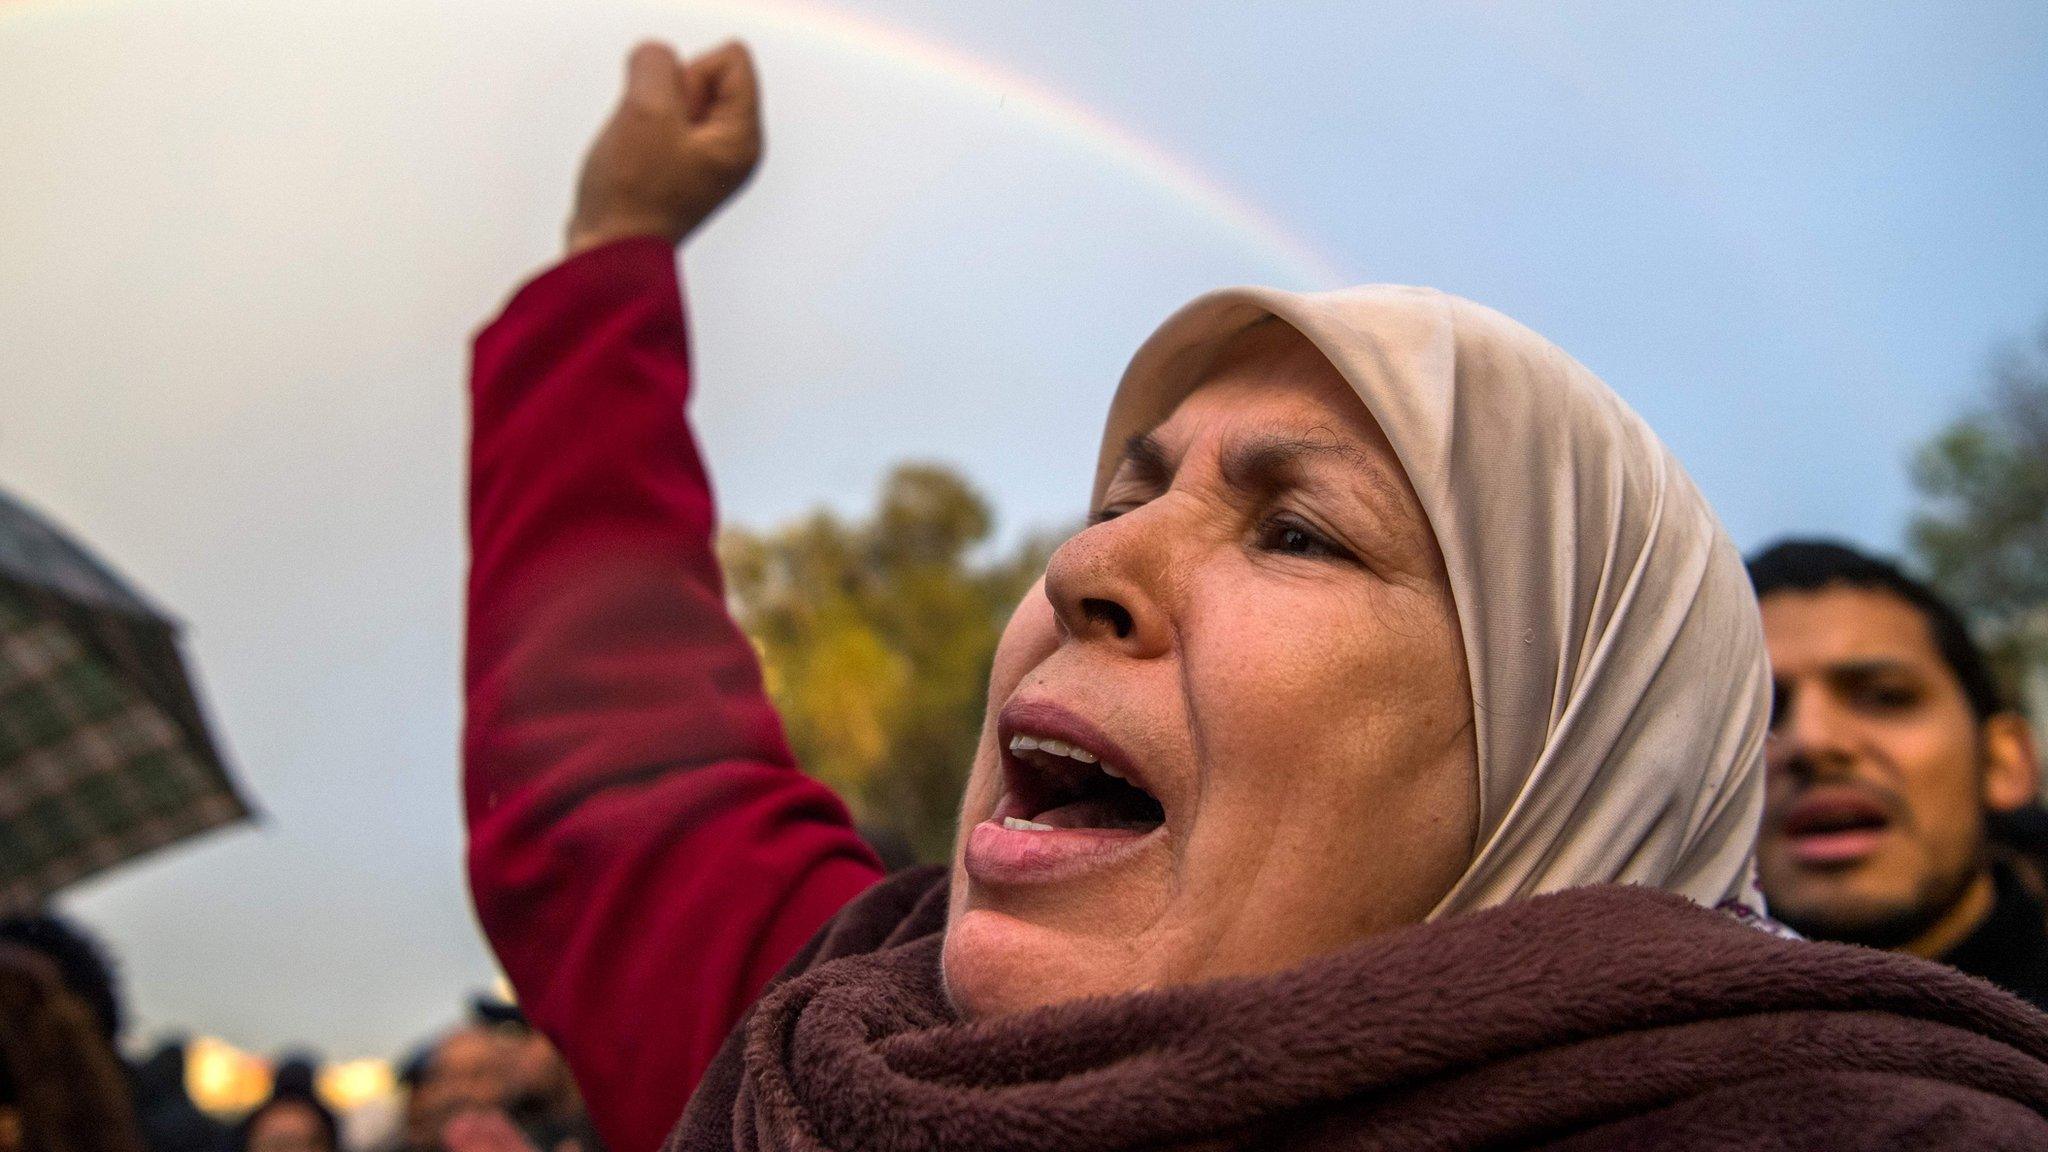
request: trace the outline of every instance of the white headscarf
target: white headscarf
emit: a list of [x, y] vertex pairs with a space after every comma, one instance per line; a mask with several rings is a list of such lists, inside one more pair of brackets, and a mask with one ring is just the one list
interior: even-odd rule
[[1541, 337], [1494, 311], [1430, 289], [1372, 286], [1315, 295], [1245, 287], [1202, 296], [1165, 322], [1135, 355], [1112, 404], [1095, 479], [1098, 504], [1131, 436], [1156, 428], [1203, 378], [1226, 339], [1263, 318], [1278, 317], [1303, 333], [1347, 379], [1384, 430], [1421, 501], [1445, 558], [1471, 676], [1479, 769], [1477, 838], [1472, 862], [1431, 918], [1575, 886], [1620, 881], [1667, 889], [1711, 907], [1732, 901], [1761, 910], [1754, 886], [1754, 843], [1763, 800], [1762, 744], [1769, 714], [1768, 674], [1755, 599], [1736, 550], [1681, 467], [1640, 418], [1591, 373]]

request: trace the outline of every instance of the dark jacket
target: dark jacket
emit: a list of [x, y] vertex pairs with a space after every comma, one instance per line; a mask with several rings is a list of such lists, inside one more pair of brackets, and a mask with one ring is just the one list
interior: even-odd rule
[[1994, 824], [1995, 841], [1992, 866], [1996, 902], [1984, 922], [1940, 960], [2005, 989], [2048, 1011], [2048, 814], [2032, 807], [2021, 813], [2006, 814]]

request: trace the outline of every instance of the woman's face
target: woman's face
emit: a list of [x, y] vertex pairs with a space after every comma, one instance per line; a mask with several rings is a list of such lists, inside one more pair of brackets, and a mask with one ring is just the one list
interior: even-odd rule
[[1420, 504], [1381, 430], [1334, 368], [1293, 328], [1271, 321], [1237, 337], [1205, 382], [1159, 427], [1131, 445], [1088, 528], [1063, 545], [1010, 621], [996, 655], [986, 724], [964, 803], [944, 961], [948, 993], [966, 1016], [992, 1015], [1084, 996], [1278, 969], [1427, 915], [1467, 866], [1475, 837], [1477, 773], [1469, 682], [1445, 566]]

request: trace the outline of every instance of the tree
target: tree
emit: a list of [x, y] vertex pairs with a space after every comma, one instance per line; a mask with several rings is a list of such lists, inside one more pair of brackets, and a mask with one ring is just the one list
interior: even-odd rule
[[2006, 684], [2041, 707], [2048, 689], [2048, 322], [2044, 322], [2031, 342], [2013, 345], [1994, 358], [1987, 401], [1939, 433], [1916, 456], [1912, 477], [1924, 500], [1908, 531], [1912, 548], [1935, 582], [1981, 626]]
[[766, 681], [802, 765], [842, 794], [862, 824], [903, 834], [922, 859], [945, 859], [950, 849], [960, 794], [979, 741], [993, 651], [1010, 612], [1043, 569], [1057, 538], [1033, 536], [1008, 555], [976, 560], [993, 529], [992, 510], [962, 477], [941, 465], [904, 465], [889, 474], [872, 517], [853, 522], [825, 511], [766, 533], [731, 527], [719, 539], [734, 613], [761, 653]]

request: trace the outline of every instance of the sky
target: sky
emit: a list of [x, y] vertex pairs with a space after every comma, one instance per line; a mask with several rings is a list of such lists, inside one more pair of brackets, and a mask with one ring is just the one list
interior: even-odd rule
[[0, 0], [0, 484], [69, 527], [180, 617], [214, 718], [263, 819], [105, 875], [64, 902], [118, 950], [143, 1037], [184, 1027], [264, 1050], [310, 1043], [338, 1058], [398, 1054], [495, 978], [463, 890], [456, 761], [466, 342], [520, 281], [554, 258], [578, 155], [612, 99], [624, 50], [647, 35], [693, 50], [741, 34], [760, 56], [771, 143], [760, 177], [683, 254], [702, 389], [694, 410], [729, 520], [768, 525], [822, 504], [858, 511], [896, 460], [950, 461], [991, 496], [1009, 533], [1082, 513], [1099, 423], [1121, 364], [1152, 326], [1201, 290], [1248, 281], [1304, 290], [1375, 281], [1426, 283], [1490, 304], [1545, 334], [1597, 371], [1669, 441], [1745, 549], [1784, 533], [1825, 533], [1896, 550], [1912, 507], [1911, 448], [1975, 401], [1989, 355], [2048, 315], [2048, 8], [2039, 4], [999, 3], [982, 0], [402, 3], [391, 0]]

